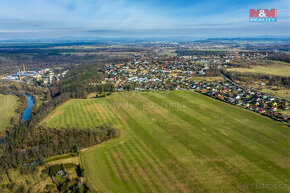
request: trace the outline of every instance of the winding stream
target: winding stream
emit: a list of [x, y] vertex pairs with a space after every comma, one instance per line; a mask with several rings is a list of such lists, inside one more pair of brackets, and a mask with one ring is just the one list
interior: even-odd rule
[[[31, 114], [32, 108], [34, 105], [34, 103], [33, 96], [32, 96], [28, 94], [24, 94], [26, 98], [27, 101], [26, 108], [22, 111], [21, 118], [22, 121], [26, 121], [30, 119], [31, 118]], [[0, 138], [0, 145], [3, 142], [3, 138]], [[9, 136], [7, 135], [6, 135], [5, 138]]]
[[24, 94], [26, 98], [27, 102], [26, 108], [22, 111], [21, 119], [22, 121], [26, 121], [30, 119], [31, 118], [31, 114], [32, 108], [34, 104], [34, 101], [32, 96], [28, 94]]

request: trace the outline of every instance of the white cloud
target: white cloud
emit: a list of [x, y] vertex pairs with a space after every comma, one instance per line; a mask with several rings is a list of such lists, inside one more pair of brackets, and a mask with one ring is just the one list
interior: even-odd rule
[[[171, 29], [180, 29], [180, 32], [188, 34], [199, 33], [205, 33], [214, 34], [214, 30], [218, 33], [225, 33], [236, 35], [238, 31], [255, 31], [256, 29], [257, 34], [271, 32], [270, 30], [274, 25], [277, 29], [281, 29], [283, 34], [287, 33], [287, 28], [290, 18], [289, 11], [290, 1], [284, 0], [274, 1], [270, 3], [262, 3], [245, 7], [232, 6], [227, 8], [225, 12], [209, 13], [201, 13], [209, 8], [213, 8], [216, 6], [222, 7], [218, 1], [205, 2], [186, 7], [173, 9], [169, 9], [161, 7], [151, 7], [143, 3], [129, 3], [125, 0], [16, 0], [12, 1], [4, 0], [0, 0], [0, 30], [3, 32], [19, 33], [34, 32], [45, 33], [49, 30], [73, 33], [80, 33], [83, 31], [99, 29], [116, 30], [130, 30]], [[279, 22], [275, 24], [252, 24], [248, 22], [249, 8], [274, 8], [278, 9]], [[179, 35], [177, 31], [174, 32]]]

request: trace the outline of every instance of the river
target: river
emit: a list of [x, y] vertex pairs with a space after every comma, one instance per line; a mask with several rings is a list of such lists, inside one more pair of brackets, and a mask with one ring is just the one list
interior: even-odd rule
[[28, 94], [24, 94], [26, 98], [27, 102], [26, 108], [22, 111], [21, 121], [22, 119], [22, 121], [26, 121], [30, 119], [31, 118], [31, 114], [32, 108], [34, 104], [34, 101], [32, 96]]
[[[34, 101], [32, 96], [28, 94], [24, 94], [26, 98], [27, 102], [26, 107], [22, 112], [21, 119], [22, 121], [26, 121], [30, 119], [31, 118], [31, 114], [32, 108], [34, 105]], [[0, 138], [0, 144], [4, 141], [2, 140], [4, 139]], [[8, 136], [7, 134], [5, 138], [9, 137]]]

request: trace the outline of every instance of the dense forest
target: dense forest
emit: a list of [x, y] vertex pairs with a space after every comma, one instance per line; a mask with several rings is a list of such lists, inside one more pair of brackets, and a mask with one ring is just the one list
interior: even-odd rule
[[[88, 93], [96, 92], [99, 94], [108, 94], [113, 93], [114, 89], [113, 85], [109, 84], [102, 84], [101, 82], [103, 79], [102, 63], [98, 63], [94, 64], [88, 64], [70, 68], [69, 71], [65, 77], [59, 81], [55, 83], [48, 88], [36, 87], [32, 85], [24, 84], [18, 82], [4, 81], [0, 81], [0, 94], [13, 94], [19, 97], [20, 102], [17, 110], [18, 114], [10, 120], [13, 126], [19, 123], [19, 115], [26, 106], [26, 100], [23, 94], [26, 93], [32, 95], [36, 99], [35, 96], [42, 96], [46, 101], [40, 106], [35, 105], [32, 112], [32, 118], [28, 124], [32, 127], [35, 126], [51, 112], [55, 108], [59, 105], [68, 100], [72, 98], [87, 98]], [[37, 100], [33, 101], [37, 104]]]
[[95, 145], [112, 138], [117, 137], [117, 133], [115, 129], [110, 125], [105, 125], [94, 128], [84, 129], [70, 128], [63, 128], [59, 129], [55, 128], [46, 128], [38, 127], [30, 128], [23, 124], [18, 126], [16, 129], [17, 132], [13, 132], [9, 137], [5, 139], [1, 145], [2, 156], [0, 159], [0, 171], [2, 172], [10, 168], [17, 168], [24, 172], [30, 167], [28, 166], [33, 166], [34, 163], [42, 161], [46, 158], [52, 156], [61, 154], [78, 152], [82, 148], [89, 147]]
[[220, 70], [219, 70], [217, 65], [212, 65], [209, 67], [210, 68], [206, 70], [206, 72], [205, 76], [208, 77], [217, 77], [221, 75]]
[[283, 61], [286, 62], [290, 63], [290, 55], [288, 53], [278, 52], [280, 53], [275, 53], [268, 56], [268, 59], [273, 60]]
[[33, 85], [25, 84], [18, 82], [8, 81], [4, 80], [0, 80], [0, 93], [3, 94], [14, 94], [18, 96], [19, 95], [23, 95], [21, 94], [26, 93], [32, 95], [42, 95], [46, 92], [44, 88], [40, 87], [36, 87]]
[[[68, 74], [60, 81], [56, 83], [50, 87], [51, 96], [51, 100], [46, 102], [38, 108], [38, 110], [33, 113], [29, 125], [31, 127], [35, 126], [49, 114], [53, 110], [58, 106], [68, 100], [72, 98], [87, 98], [88, 93], [94, 92], [103, 93], [110, 93], [114, 91], [113, 85], [109, 84], [102, 84], [100, 83], [103, 77], [102, 71], [102, 64], [91, 64], [89, 65], [85, 65], [76, 67], [70, 70]], [[89, 83], [99, 83], [92, 85]]]
[[177, 50], [176, 52], [178, 56], [193, 56], [191, 55], [200, 56], [215, 55], [219, 55], [223, 56], [227, 54], [227, 52], [226, 51], [222, 51], [206, 50]]
[[[80, 65], [86, 65], [94, 63], [99, 62], [127, 61], [133, 54], [139, 51], [142, 52], [142, 51], [147, 52], [147, 50], [143, 48], [123, 47], [107, 47], [103, 44], [99, 43], [80, 42], [70, 46], [70, 43], [64, 44], [41, 44], [17, 45], [13, 46], [9, 45], [5, 46], [0, 46], [0, 75], [4, 74], [13, 73], [17, 72], [19, 64], [25, 64], [27, 69], [54, 68], [69, 68]], [[92, 47], [86, 48], [86, 46], [96, 46]]]
[[[24, 165], [30, 164], [48, 157], [65, 153], [76, 152], [81, 148], [88, 147], [102, 142], [117, 136], [117, 132], [111, 125], [107, 125], [96, 128], [81, 129], [75, 128], [68, 129], [46, 128], [42, 128], [38, 127], [39, 123], [53, 110], [59, 105], [72, 98], [87, 98], [87, 94], [91, 92], [104, 93], [108, 94], [113, 92], [113, 86], [108, 84], [101, 84], [102, 78], [102, 64], [90, 64], [71, 68], [64, 78], [50, 87], [50, 99], [45, 102], [36, 110], [32, 113], [32, 117], [30, 121], [24, 123], [16, 124], [1, 144], [0, 170], [6, 170], [9, 168], [16, 168], [25, 169]], [[12, 88], [11, 86], [3, 86], [1, 90], [2, 93], [12, 92], [15, 94], [19, 90], [19, 95], [23, 94], [23, 89]], [[36, 94], [36, 89], [35, 91], [31, 94]], [[29, 90], [27, 87], [25, 91]]]
[[102, 66], [101, 62], [96, 64], [79, 66], [73, 69], [68, 73], [66, 77], [54, 85], [51, 86], [52, 96], [56, 96], [60, 95], [64, 93], [69, 93], [71, 98], [86, 98], [88, 92], [98, 92], [96, 91], [102, 92], [100, 91], [107, 92], [113, 92], [113, 88], [112, 84], [111, 86], [107, 84], [100, 84], [103, 79], [104, 79], [102, 70]]

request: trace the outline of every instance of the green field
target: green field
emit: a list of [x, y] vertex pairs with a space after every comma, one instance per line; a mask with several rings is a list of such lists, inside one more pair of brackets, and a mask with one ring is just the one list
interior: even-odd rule
[[162, 55], [169, 56], [176, 56], [177, 55], [175, 51], [177, 50], [171, 49], [165, 49], [160, 52], [158, 54], [162, 56]]
[[254, 66], [251, 67], [253, 68], [230, 68], [226, 70], [230, 71], [246, 72], [255, 73], [268, 74], [282, 76], [290, 76], [290, 67], [289, 63], [278, 61], [274, 61], [273, 64], [264, 66], [258, 66], [260, 65]]
[[116, 193], [141, 192], [166, 192], [274, 192], [289, 192], [289, 139], [290, 135], [289, 128], [277, 122], [249, 111], [221, 102], [191, 91], [174, 91], [170, 92], [116, 93], [106, 98], [92, 99], [77, 99], [68, 101], [59, 107], [46, 118], [42, 124], [51, 127], [90, 127], [107, 123], [113, 123], [120, 131], [121, 137], [81, 151], [81, 162], [85, 169], [86, 182], [93, 188], [99, 192], [112, 192]]
[[17, 97], [13, 95], [4, 95], [0, 94], [0, 133], [4, 132], [6, 128], [10, 125], [10, 121], [13, 116], [14, 116], [16, 112], [15, 112], [17, 105]]
[[274, 95], [290, 100], [290, 89], [286, 89], [285, 88], [281, 89], [274, 90], [268, 89], [263, 89], [260, 91]]

